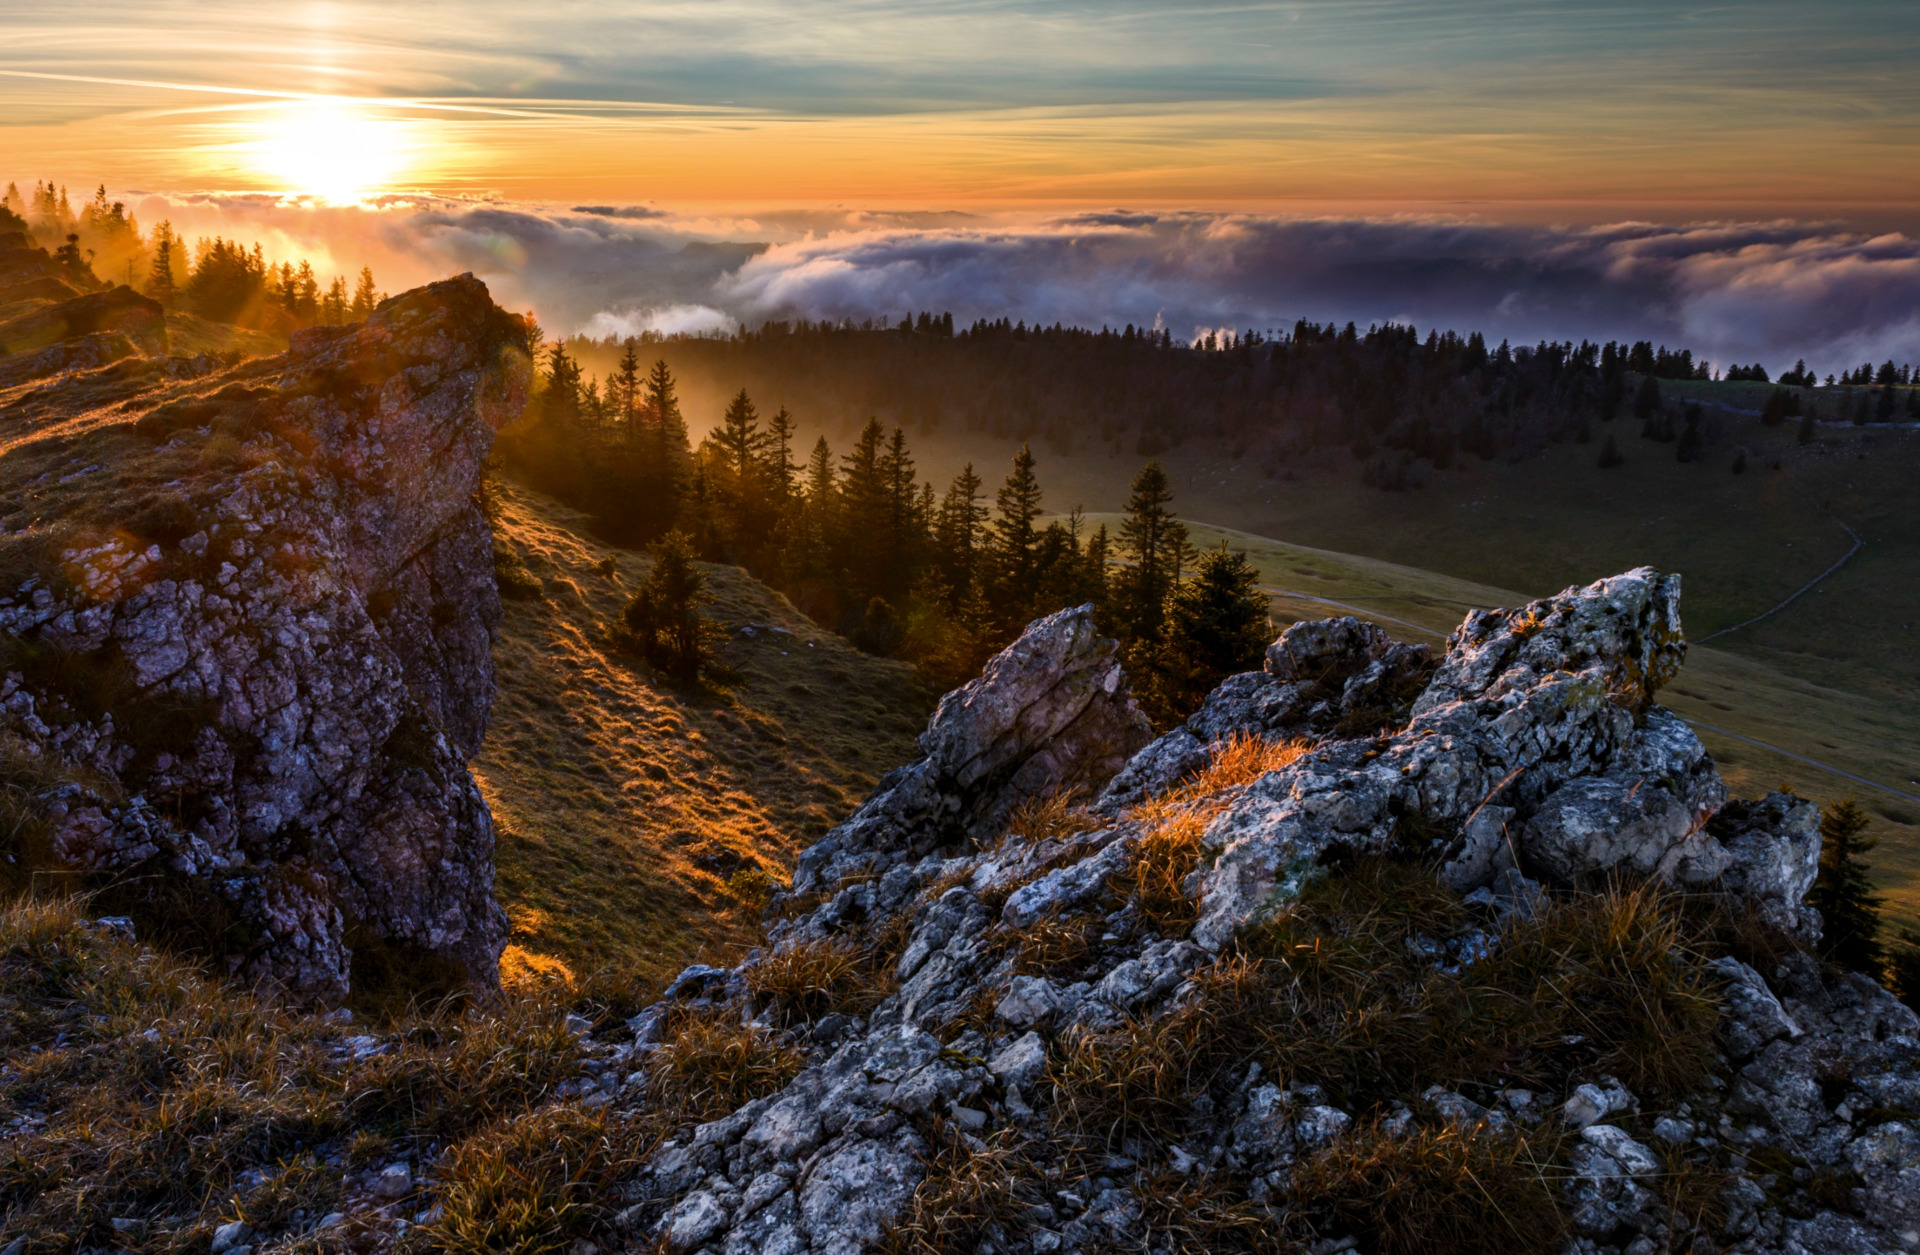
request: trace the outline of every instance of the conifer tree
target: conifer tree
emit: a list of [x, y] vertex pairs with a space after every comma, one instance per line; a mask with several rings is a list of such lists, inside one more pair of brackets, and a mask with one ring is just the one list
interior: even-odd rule
[[1168, 476], [1157, 461], [1150, 461], [1135, 475], [1125, 509], [1127, 517], [1120, 527], [1119, 548], [1125, 565], [1113, 580], [1117, 613], [1115, 630], [1130, 642], [1150, 651], [1160, 642], [1167, 599], [1178, 583], [1191, 551], [1185, 526], [1172, 511], [1173, 494]]
[[664, 360], [657, 360], [647, 376], [645, 391], [645, 411], [652, 438], [652, 456], [660, 473], [677, 477], [689, 463], [691, 454], [686, 423], [677, 399], [675, 382], [670, 369]]
[[344, 325], [348, 320], [348, 311], [350, 307], [350, 298], [343, 278], [336, 274], [322, 302], [320, 320], [324, 324], [330, 326]]
[[363, 321], [371, 315], [378, 303], [378, 297], [373, 273], [370, 268], [363, 266], [354, 289], [349, 314], [350, 320], [356, 322]]
[[714, 630], [700, 610], [712, 598], [705, 590], [705, 577], [693, 560], [693, 546], [685, 533], [677, 530], [669, 532], [654, 548], [652, 569], [626, 608], [623, 620], [645, 656], [659, 669], [679, 681], [691, 682], [713, 662], [712, 638]]
[[938, 508], [935, 530], [935, 547], [945, 584], [958, 599], [974, 587], [980, 536], [989, 514], [982, 497], [983, 484], [969, 461], [950, 484]]
[[996, 496], [997, 516], [991, 526], [993, 566], [993, 598], [1005, 626], [1017, 627], [1029, 617], [1037, 590], [1035, 562], [1038, 534], [1035, 521], [1040, 513], [1042, 494], [1035, 472], [1036, 461], [1029, 446], [1024, 443], [1013, 458], [1012, 468]]
[[1825, 958], [1850, 970], [1876, 974], [1881, 971], [1886, 958], [1880, 936], [1880, 909], [1882, 900], [1874, 891], [1865, 855], [1877, 845], [1877, 840], [1866, 836], [1868, 817], [1851, 797], [1823, 809], [1820, 825], [1822, 843], [1818, 878], [1805, 900], [1820, 911], [1823, 923], [1822, 953]]
[[796, 430], [796, 421], [790, 411], [783, 406], [769, 419], [763, 456], [765, 476], [776, 510], [785, 511], [794, 497], [798, 467], [792, 460], [793, 440]]
[[147, 295], [169, 309], [175, 307], [179, 294], [179, 287], [174, 270], [176, 241], [169, 222], [163, 220], [155, 230], [154, 255], [146, 289]]
[[611, 389], [617, 417], [623, 437], [631, 449], [640, 444], [640, 425], [639, 418], [642, 408], [641, 381], [635, 341], [630, 336], [626, 342]]
[[1230, 552], [1223, 541], [1219, 548], [1203, 551], [1195, 564], [1192, 578], [1177, 587], [1168, 599], [1165, 638], [1161, 651], [1163, 721], [1168, 722], [1187, 716], [1228, 676], [1259, 667], [1271, 635], [1267, 598], [1258, 589], [1258, 574], [1243, 553]]
[[546, 387], [542, 397], [541, 416], [543, 422], [561, 428], [571, 428], [578, 425], [581, 412], [582, 373], [580, 367], [567, 353], [563, 343], [557, 342], [550, 347], [546, 375]]

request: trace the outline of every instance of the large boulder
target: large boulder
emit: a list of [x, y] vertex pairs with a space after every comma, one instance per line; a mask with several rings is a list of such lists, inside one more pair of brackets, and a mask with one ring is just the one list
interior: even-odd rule
[[944, 696], [919, 742], [924, 758], [885, 777], [872, 797], [847, 820], [800, 856], [792, 884], [794, 895], [819, 895], [848, 875], [874, 876], [906, 859], [995, 837], [1020, 804], [1054, 794], [1095, 795], [1151, 737], [1150, 726], [1134, 701], [1119, 660], [1117, 641], [1099, 636], [1089, 604], [1034, 621], [1013, 644], [989, 661], [979, 678]]
[[[1479, 1083], [1475, 1100], [1435, 1085], [1382, 1112], [1373, 1132], [1315, 1085], [1230, 1057], [1182, 1120], [1154, 1107], [1181, 1140], [1160, 1147], [1146, 1130], [1099, 1155], [1111, 1111], [1060, 1155], [1060, 1096], [1095, 1038], [1113, 1050], [1095, 1088], [1121, 1102], [1141, 1092], [1200, 1021], [1175, 1017], [1230, 1005], [1245, 932], [1357, 852], [1409, 852], [1437, 864], [1477, 922], [1445, 943], [1413, 927], [1403, 944], [1452, 974], [1498, 953], [1514, 920], [1613, 877], [1666, 879], [1808, 938], [1814, 921], [1801, 904], [1818, 862], [1816, 809], [1790, 796], [1733, 804], [1699, 739], [1653, 699], [1682, 658], [1677, 578], [1643, 568], [1519, 608], [1469, 615], [1439, 664], [1352, 619], [1293, 626], [1261, 672], [1229, 678], [1185, 724], [1141, 749], [1071, 821], [1008, 827], [1012, 806], [1066, 785], [1097, 786], [1122, 746], [1144, 737], [1111, 653], [1080, 609], [1038, 622], [977, 681], [943, 701], [914, 764], [888, 777], [855, 816], [806, 853], [770, 937], [773, 955], [822, 944], [867, 947], [886, 995], [792, 1034], [812, 1064], [787, 1088], [666, 1141], [632, 1182], [631, 1230], [678, 1247], [728, 1251], [863, 1251], [907, 1210], [922, 1172], [947, 1170], [934, 1148], [955, 1143], [1033, 1179], [1029, 1231], [1002, 1244], [1012, 1252], [1146, 1249], [1156, 1240], [1148, 1217], [1181, 1176], [1205, 1171], [1208, 1189], [1257, 1200], [1282, 1187], [1290, 1167], [1349, 1136], [1441, 1127], [1468, 1141], [1554, 1120], [1567, 1129], [1566, 1213], [1584, 1250], [1639, 1250], [1665, 1224], [1659, 1147], [1784, 1152], [1833, 1180], [1848, 1170], [1864, 1185], [1842, 1217], [1829, 1190], [1790, 1201], [1813, 1218], [1783, 1227], [1775, 1193], [1795, 1188], [1751, 1168], [1734, 1171], [1722, 1237], [1756, 1253], [1821, 1248], [1813, 1236], [1856, 1229], [1881, 1242], [1912, 1227], [1917, 1140], [1905, 1115], [1920, 1102], [1920, 1041], [1912, 1014], [1864, 977], [1835, 978], [1801, 951], [1765, 971], [1725, 956], [1704, 979], [1724, 983], [1725, 1116], [1711, 1094], [1673, 1095], [1626, 1127], [1642, 1100], [1608, 1075], [1569, 1075], [1558, 1094]], [[739, 972], [698, 971], [674, 987], [687, 1009], [767, 1025], [769, 1004], [754, 997], [756, 955]], [[1148, 903], [1140, 873], [1197, 826], [1202, 845]], [[1203, 773], [1225, 743], [1244, 737], [1291, 743], [1286, 753], [1232, 755], [1241, 770]], [[636, 1018], [645, 1051], [670, 1013], [665, 1003]], [[1286, 1031], [1285, 1012], [1248, 1033]], [[1564, 1046], [1588, 1040], [1572, 1022]]]
[[[0, 717], [18, 756], [42, 761], [50, 856], [61, 866], [142, 889], [158, 928], [198, 929], [197, 944], [223, 946], [230, 970], [320, 1002], [345, 995], [353, 967], [351, 944], [380, 948], [483, 985], [494, 983], [505, 927], [494, 899], [491, 818], [465, 763], [484, 737], [493, 691], [491, 637], [499, 615], [487, 525], [475, 502], [483, 463], [498, 425], [520, 412], [527, 377], [524, 326], [468, 275], [385, 301], [365, 324], [298, 333], [289, 352], [175, 386], [167, 370], [148, 372], [154, 388], [122, 405], [112, 426], [87, 433], [93, 451], [98, 494], [67, 513], [63, 530], [9, 537], [13, 582], [0, 593]], [[12, 488], [38, 468], [41, 449], [27, 441], [0, 459], [0, 483]], [[163, 485], [121, 502], [113, 481]]]

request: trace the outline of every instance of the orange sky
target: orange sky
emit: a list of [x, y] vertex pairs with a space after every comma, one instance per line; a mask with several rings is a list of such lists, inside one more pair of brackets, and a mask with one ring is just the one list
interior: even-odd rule
[[802, 8], [746, 1], [608, 6], [293, 4], [268, 11], [228, 0], [53, 6], [0, 1], [0, 152], [7, 177], [154, 190], [248, 190], [351, 198], [391, 190], [698, 207], [790, 204], [949, 208], [1134, 204], [1257, 207], [1313, 212], [1442, 208], [1507, 217], [1599, 220], [1625, 216], [1840, 215], [1903, 223], [1920, 203], [1920, 5], [1872, 3], [1754, 3], [1724, 10], [1632, 3], [1605, 6], [1398, 0], [1217, 6], [1055, 5], [1038, 12], [987, 0], [881, 6], [834, 0]]

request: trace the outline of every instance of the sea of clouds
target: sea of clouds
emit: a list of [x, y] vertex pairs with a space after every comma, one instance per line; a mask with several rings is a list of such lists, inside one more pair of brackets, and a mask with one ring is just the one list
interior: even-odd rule
[[398, 197], [350, 207], [287, 203], [263, 197], [146, 197], [135, 200], [144, 225], [166, 217], [184, 234], [259, 239], [270, 256], [311, 256], [323, 274], [371, 265], [387, 291], [466, 270], [481, 276], [508, 307], [534, 310], [548, 333], [712, 332], [777, 318], [894, 318], [913, 310], [950, 311], [962, 326], [979, 317], [1094, 326], [1163, 326], [1183, 338], [1211, 328], [1286, 328], [1299, 318], [1365, 325], [1388, 320], [1485, 333], [1493, 341], [1647, 339], [1690, 348], [1718, 363], [1761, 361], [1776, 371], [1803, 357], [1822, 374], [1869, 361], [1920, 361], [1920, 239], [1799, 221], [1549, 227], [1432, 217], [1289, 217], [1233, 213], [1091, 213], [1027, 218], [825, 212], [700, 217], [647, 206], [547, 206]]

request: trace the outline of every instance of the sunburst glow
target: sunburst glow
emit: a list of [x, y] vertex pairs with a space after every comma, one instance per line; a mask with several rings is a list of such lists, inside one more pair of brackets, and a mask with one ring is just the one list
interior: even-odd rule
[[287, 194], [320, 198], [335, 203], [354, 203], [375, 192], [389, 188], [407, 170], [414, 147], [411, 122], [377, 115], [352, 101], [313, 100], [278, 106], [256, 124], [255, 136], [242, 146], [247, 158], [263, 178], [277, 182]]

